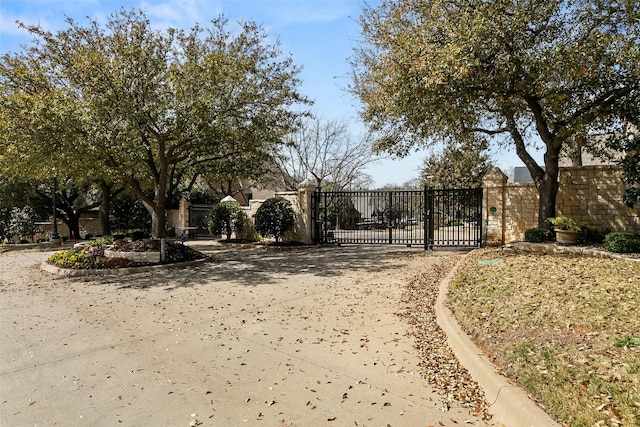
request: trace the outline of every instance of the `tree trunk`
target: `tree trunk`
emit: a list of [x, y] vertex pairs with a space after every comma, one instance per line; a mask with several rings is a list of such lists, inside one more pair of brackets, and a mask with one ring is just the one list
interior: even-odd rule
[[538, 188], [539, 197], [538, 216], [538, 227], [542, 228], [545, 227], [547, 219], [555, 216], [556, 202], [556, 197], [558, 189], [557, 173], [553, 176], [545, 172], [543, 180], [541, 184]]
[[166, 211], [164, 203], [161, 205], [156, 204], [150, 212], [152, 220], [151, 229], [151, 233], [153, 238], [161, 238], [166, 237]]
[[154, 190], [154, 198], [152, 199], [145, 194], [139, 182], [135, 178], [129, 177], [124, 177], [136, 196], [143, 204], [151, 216], [151, 234], [153, 238], [161, 238], [166, 237], [166, 205], [167, 199], [166, 194], [166, 174], [160, 179], [156, 180], [156, 184]]
[[544, 156], [545, 170], [540, 183], [536, 183], [539, 195], [538, 220], [538, 227], [544, 227], [547, 219], [556, 216], [556, 198], [559, 186], [558, 182], [559, 170], [559, 159], [560, 147], [554, 148], [559, 144], [547, 144], [547, 150]]
[[111, 230], [109, 218], [110, 208], [112, 196], [111, 192], [111, 188], [108, 184], [104, 182], [100, 182], [101, 198], [101, 203], [99, 209], [99, 217], [101, 228], [101, 232], [103, 236], [107, 236], [111, 234]]
[[72, 209], [64, 209], [64, 214], [61, 219], [62, 219], [64, 223], [68, 226], [69, 230], [69, 238], [72, 240], [80, 239], [79, 220], [79, 213], [74, 212]]
[[166, 175], [161, 173], [161, 179], [157, 181], [154, 190], [154, 197], [152, 209], [150, 209], [151, 217], [152, 217], [151, 232], [153, 238], [161, 238], [166, 237], [166, 204], [167, 200], [166, 193]]

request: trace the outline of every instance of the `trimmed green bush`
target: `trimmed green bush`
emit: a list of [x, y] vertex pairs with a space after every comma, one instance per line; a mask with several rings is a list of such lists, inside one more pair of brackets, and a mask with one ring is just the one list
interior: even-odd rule
[[224, 201], [215, 205], [211, 210], [208, 225], [209, 232], [213, 235], [226, 234], [226, 240], [231, 241], [231, 234], [235, 231], [237, 235], [244, 228], [246, 215], [240, 205], [235, 201]]
[[524, 234], [526, 242], [539, 243], [545, 242], [551, 240], [549, 233], [547, 229], [539, 228], [531, 228], [526, 230]]
[[586, 228], [581, 229], [579, 233], [578, 242], [582, 244], [599, 244], [603, 243], [605, 238], [606, 234], [605, 232], [594, 229], [588, 227], [584, 227]]
[[258, 209], [254, 217], [256, 230], [264, 237], [274, 237], [277, 243], [279, 242], [284, 233], [293, 229], [295, 222], [295, 214], [292, 207], [291, 202], [281, 197], [277, 196], [265, 201]]
[[640, 238], [637, 234], [622, 232], [615, 232], [607, 234], [605, 238], [604, 245], [607, 250], [618, 253], [629, 253], [640, 252]]

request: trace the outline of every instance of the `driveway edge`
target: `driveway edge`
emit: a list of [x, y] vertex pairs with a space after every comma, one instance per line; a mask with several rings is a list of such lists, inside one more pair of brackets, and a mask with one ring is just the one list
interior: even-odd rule
[[533, 401], [529, 397], [523, 389], [509, 382], [507, 378], [498, 373], [497, 369], [482, 351], [461, 328], [446, 304], [449, 286], [459, 268], [465, 260], [466, 256], [460, 259], [454, 267], [440, 283], [438, 296], [435, 309], [437, 322], [447, 336], [447, 342], [456, 357], [485, 392], [485, 396], [489, 405], [489, 410], [497, 424], [513, 427], [526, 427], [530, 426], [543, 427], [560, 426], [548, 416], [548, 414]]

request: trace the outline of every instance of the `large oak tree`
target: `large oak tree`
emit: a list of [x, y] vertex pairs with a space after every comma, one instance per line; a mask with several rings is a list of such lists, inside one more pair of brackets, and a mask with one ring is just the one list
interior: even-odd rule
[[[299, 105], [308, 101], [297, 92], [299, 70], [289, 57], [283, 57], [277, 46], [266, 43], [267, 36], [259, 26], [250, 22], [240, 22], [237, 28], [230, 29], [225, 17], [216, 18], [207, 29], [196, 25], [191, 31], [171, 29], [163, 31], [154, 30], [143, 12], [121, 10], [111, 16], [104, 26], [95, 21], [84, 26], [68, 18], [68, 29], [53, 33], [36, 26], [25, 26], [35, 37], [34, 45], [19, 54], [3, 56], [0, 79], [3, 94], [18, 100], [26, 96], [32, 104], [44, 103], [53, 119], [43, 130], [21, 138], [4, 139], [0, 161], [20, 161], [35, 168], [33, 150], [57, 154], [55, 167], [73, 167], [76, 163], [65, 164], [64, 158], [81, 159], [81, 166], [90, 169], [99, 177], [107, 177], [124, 182], [143, 203], [152, 216], [152, 234], [157, 237], [165, 236], [167, 203], [182, 190], [181, 183], [194, 181], [193, 176], [215, 163], [220, 171], [243, 154], [272, 156], [283, 137], [294, 129], [301, 114]], [[43, 83], [35, 88], [24, 83], [30, 81]], [[53, 166], [45, 160], [42, 165]]]
[[[353, 58], [353, 83], [350, 89], [363, 103], [362, 116], [378, 136], [377, 149], [403, 155], [417, 144], [428, 145], [442, 140], [463, 143], [488, 136], [501, 143], [510, 145], [530, 171], [539, 193], [539, 224], [555, 214], [555, 200], [558, 187], [558, 161], [561, 148], [572, 140], [586, 141], [590, 133], [616, 130], [626, 107], [637, 104], [640, 94], [640, 2], [627, 0], [383, 0], [379, 7], [366, 7], [361, 18], [363, 39]], [[538, 165], [532, 155], [537, 146], [544, 149], [544, 165]]]

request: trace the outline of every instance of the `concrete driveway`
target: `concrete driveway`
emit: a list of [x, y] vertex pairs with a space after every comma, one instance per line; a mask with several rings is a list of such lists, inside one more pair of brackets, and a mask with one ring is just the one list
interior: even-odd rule
[[121, 276], [61, 279], [40, 270], [39, 264], [49, 254], [30, 251], [0, 254], [0, 426], [318, 426], [401, 426], [486, 425], [462, 407], [444, 408], [442, 397], [419, 376], [412, 338], [406, 335], [408, 327], [399, 317], [401, 292], [411, 276], [456, 254], [426, 253], [422, 250], [385, 247], [348, 247], [273, 249], [229, 249], [194, 241], [193, 245], [217, 259], [200, 267]]

